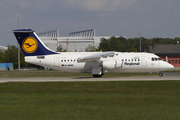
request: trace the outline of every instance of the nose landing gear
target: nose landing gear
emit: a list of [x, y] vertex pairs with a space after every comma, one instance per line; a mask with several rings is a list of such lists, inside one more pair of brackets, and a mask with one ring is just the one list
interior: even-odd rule
[[161, 71], [159, 74], [159, 77], [163, 77], [163, 73]]

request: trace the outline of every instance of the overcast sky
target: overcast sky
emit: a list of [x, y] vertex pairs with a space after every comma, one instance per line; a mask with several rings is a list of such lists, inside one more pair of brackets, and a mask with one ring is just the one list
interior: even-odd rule
[[70, 32], [81, 31], [79, 30], [96, 29], [96, 36], [108, 36], [108, 25], [109, 27], [109, 36], [125, 36], [128, 38], [132, 38], [139, 37], [138, 33], [141, 32], [143, 33], [143, 37], [148, 38], [160, 37], [167, 38], [165, 37], [171, 38], [180, 37], [180, 0], [35, 0], [0, 0], [0, 45], [7, 46], [8, 44], [13, 45], [17, 45], [16, 40], [13, 34], [7, 32], [18, 28], [17, 15], [21, 16], [20, 17], [20, 28], [31, 28], [37, 32], [42, 32], [56, 29], [60, 29], [60, 36], [68, 36]]

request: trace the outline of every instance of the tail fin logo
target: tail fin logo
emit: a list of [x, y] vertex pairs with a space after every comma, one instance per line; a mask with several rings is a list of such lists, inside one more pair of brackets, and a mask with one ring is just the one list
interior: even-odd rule
[[32, 37], [28, 37], [24, 39], [22, 43], [22, 47], [25, 52], [28, 53], [32, 53], [36, 51], [38, 46], [38, 44], [35, 38]]

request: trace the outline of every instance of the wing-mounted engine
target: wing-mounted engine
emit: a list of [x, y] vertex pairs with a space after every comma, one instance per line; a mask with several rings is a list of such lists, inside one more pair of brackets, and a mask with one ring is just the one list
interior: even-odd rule
[[106, 61], [102, 63], [103, 68], [105, 69], [112, 70], [116, 68], [116, 62], [114, 61]]
[[118, 68], [122, 68], [122, 62], [118, 60], [112, 60], [110, 61], [106, 61], [102, 62], [102, 64], [103, 68], [109, 70], [113, 70]]

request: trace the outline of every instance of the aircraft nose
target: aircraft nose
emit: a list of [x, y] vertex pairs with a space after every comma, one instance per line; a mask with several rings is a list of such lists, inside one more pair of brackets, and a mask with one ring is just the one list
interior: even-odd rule
[[170, 64], [168, 66], [169, 69], [174, 69], [174, 66]]

